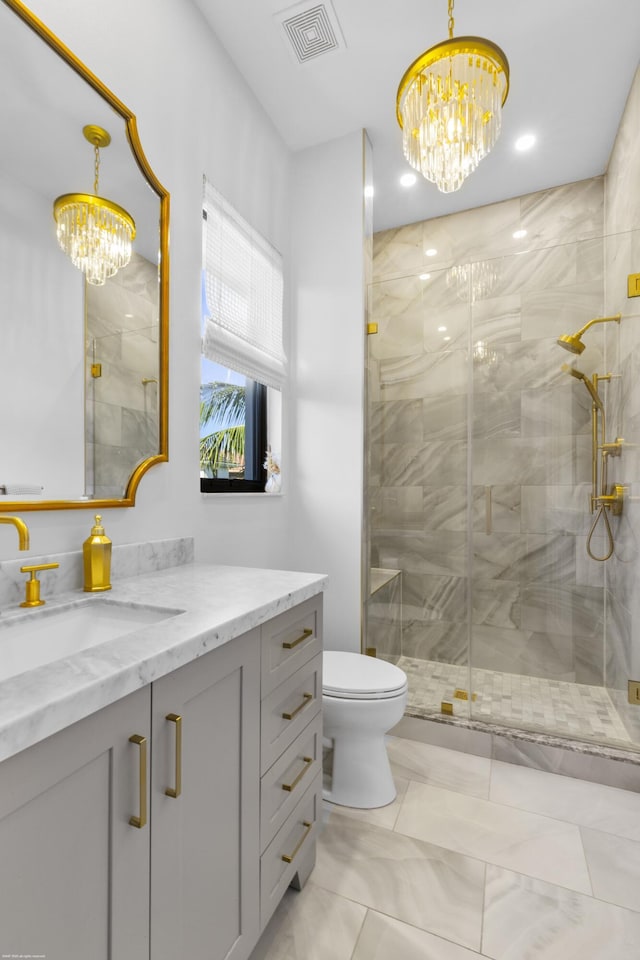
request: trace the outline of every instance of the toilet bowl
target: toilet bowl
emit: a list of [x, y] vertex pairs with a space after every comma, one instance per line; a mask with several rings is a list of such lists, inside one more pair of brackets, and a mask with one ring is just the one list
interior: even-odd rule
[[333, 741], [332, 787], [323, 791], [324, 798], [333, 803], [358, 808], [373, 808], [387, 805], [395, 799], [396, 794], [385, 743], [385, 735], [403, 716], [407, 700], [407, 677], [403, 670], [388, 662], [360, 654], [338, 651], [324, 651], [323, 659], [323, 736]]

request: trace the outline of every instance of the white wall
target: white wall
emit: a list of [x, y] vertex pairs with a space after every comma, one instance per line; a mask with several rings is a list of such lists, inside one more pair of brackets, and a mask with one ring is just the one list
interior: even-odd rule
[[[204, 172], [239, 211], [280, 250], [287, 250], [289, 235], [289, 152], [195, 7], [187, 0], [87, 0], [72, 4], [33, 0], [28, 7], [136, 114], [141, 143], [155, 174], [171, 195], [170, 245], [171, 275], [170, 302], [170, 410], [169, 463], [154, 467], [141, 480], [135, 508], [106, 510], [104, 524], [114, 543], [178, 536], [196, 536], [197, 557], [222, 562], [278, 567], [286, 564], [287, 497], [232, 499], [228, 496], [203, 498], [198, 490], [198, 436], [201, 230], [201, 191]], [[22, 513], [31, 530], [31, 555], [79, 548], [93, 520], [89, 509]], [[17, 540], [10, 526], [0, 528], [0, 559], [17, 557]]]
[[295, 484], [290, 487], [292, 533], [290, 558], [292, 567], [328, 573], [330, 578], [325, 598], [325, 644], [327, 648], [360, 651], [362, 506], [363, 502], [363, 408], [365, 318], [363, 260], [364, 229], [363, 212], [363, 131], [358, 132], [296, 154], [293, 160], [292, 201], [292, 354], [295, 368], [292, 455]]

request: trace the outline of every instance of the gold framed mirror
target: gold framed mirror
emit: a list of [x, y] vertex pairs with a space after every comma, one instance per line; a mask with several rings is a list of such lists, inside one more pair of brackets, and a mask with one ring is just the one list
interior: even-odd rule
[[[5, 308], [0, 363], [0, 511], [133, 507], [140, 478], [155, 464], [168, 460], [169, 194], [159, 182], [144, 155], [134, 114], [19, 0], [0, 0], [0, 80], [3, 90], [0, 117], [5, 134], [0, 152], [0, 290]], [[103, 217], [115, 211], [133, 226], [132, 251], [118, 252], [118, 263], [103, 252], [121, 228]], [[61, 227], [60, 202], [70, 196], [87, 200], [83, 209]], [[99, 262], [102, 278], [86, 266], [96, 248], [109, 263]], [[95, 241], [97, 220], [104, 233]]]

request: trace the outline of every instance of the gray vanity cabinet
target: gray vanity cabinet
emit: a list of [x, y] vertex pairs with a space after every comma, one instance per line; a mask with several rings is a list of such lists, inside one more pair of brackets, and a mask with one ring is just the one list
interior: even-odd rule
[[205, 957], [209, 960], [246, 960], [288, 885], [302, 886], [314, 864], [317, 825], [320, 813], [322, 744], [321, 699], [322, 598], [314, 597], [181, 667], [0, 764], [0, 955], [41, 955], [50, 960], [172, 960]]
[[149, 826], [138, 829], [130, 824], [130, 817], [141, 817], [140, 773], [146, 745], [130, 742], [131, 735], [149, 737], [150, 691], [147, 686], [7, 760], [0, 765], [0, 955], [37, 955], [68, 960], [139, 960], [149, 954]]
[[205, 957], [209, 960], [233, 960], [247, 957], [258, 936], [259, 908], [258, 837], [260, 724], [260, 629], [256, 629], [154, 682], [152, 710], [151, 957], [155, 960]]

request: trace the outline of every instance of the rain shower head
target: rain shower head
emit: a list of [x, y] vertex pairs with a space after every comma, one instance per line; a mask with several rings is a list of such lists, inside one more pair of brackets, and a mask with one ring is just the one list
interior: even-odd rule
[[565, 349], [573, 354], [578, 355], [584, 351], [585, 347], [584, 343], [579, 339], [581, 338], [577, 335], [562, 335], [557, 339], [557, 343]]
[[575, 378], [582, 381], [590, 394], [594, 403], [602, 413], [604, 411], [603, 405], [596, 388], [589, 378], [581, 371], [567, 364], [563, 364], [561, 369]]
[[557, 339], [557, 343], [572, 354], [579, 355], [584, 351], [585, 345], [582, 341], [582, 335], [593, 325], [598, 323], [615, 322], [619, 323], [621, 318], [621, 313], [613, 316], [592, 319], [579, 330], [575, 333], [571, 335], [562, 335]]

